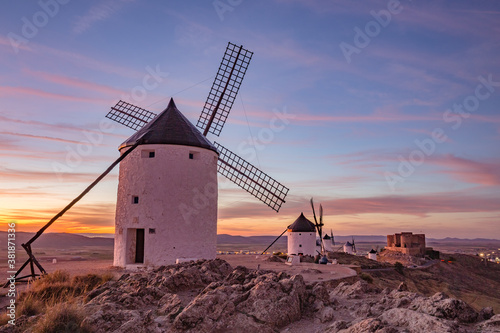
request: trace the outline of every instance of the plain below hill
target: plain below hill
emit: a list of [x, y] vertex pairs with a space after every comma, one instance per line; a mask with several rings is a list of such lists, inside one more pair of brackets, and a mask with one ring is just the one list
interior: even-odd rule
[[[114, 243], [114, 238], [95, 237], [93, 238], [76, 234], [66, 233], [43, 233], [33, 244], [38, 248], [73, 248], [77, 247], [79, 248], [87, 246], [107, 246], [112, 247]], [[35, 235], [35, 233], [21, 232], [15, 232], [15, 240], [14, 240], [17, 249], [21, 249], [21, 244], [25, 243]], [[7, 232], [0, 231], [0, 239], [2, 239], [2, 250], [7, 250]]]

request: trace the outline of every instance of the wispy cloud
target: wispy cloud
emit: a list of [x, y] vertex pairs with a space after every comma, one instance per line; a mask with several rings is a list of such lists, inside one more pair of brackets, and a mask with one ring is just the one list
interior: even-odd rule
[[[500, 211], [500, 198], [485, 196], [477, 196], [453, 193], [433, 193], [425, 195], [389, 196], [381, 196], [354, 198], [346, 198], [323, 200], [321, 202], [324, 208], [332, 215], [348, 215], [371, 214], [375, 213], [382, 214], [394, 214], [424, 217], [436, 213], [495, 212]], [[220, 207], [220, 214], [221, 218], [260, 218], [269, 217], [269, 208], [257, 203], [249, 203], [245, 202], [227, 207]], [[287, 212], [297, 211], [308, 209], [305, 201], [288, 202], [286, 208]]]
[[62, 142], [66, 143], [79, 144], [80, 142], [78, 141], [61, 138], [53, 137], [38, 135], [34, 135], [22, 133], [8, 132], [4, 131], [0, 131], [0, 134], [28, 138], [39, 139], [53, 141]]
[[110, 101], [109, 99], [101, 99], [81, 97], [48, 92], [43, 90], [33, 88], [25, 87], [0, 86], [0, 96], [15, 95], [25, 97], [31, 95], [44, 98], [66, 101], [77, 102], [92, 103], [108, 105]]
[[437, 156], [431, 159], [430, 162], [440, 166], [444, 166], [446, 169], [442, 173], [448, 174], [457, 179], [464, 182], [489, 186], [500, 185], [500, 160], [492, 161], [477, 161], [458, 157], [451, 154]]
[[91, 7], [86, 14], [78, 18], [74, 24], [73, 31], [78, 34], [80, 34], [90, 29], [93, 24], [97, 22], [106, 20], [115, 14], [121, 9], [123, 8], [126, 3], [133, 2], [134, 0], [108, 0]]
[[75, 78], [71, 78], [66, 76], [59, 75], [51, 73], [47, 73], [39, 71], [24, 70], [24, 72], [35, 78], [42, 80], [42, 81], [54, 83], [67, 87], [73, 87], [79, 89], [97, 92], [101, 94], [106, 94], [110, 98], [116, 98], [125, 92], [117, 89], [104, 85]]

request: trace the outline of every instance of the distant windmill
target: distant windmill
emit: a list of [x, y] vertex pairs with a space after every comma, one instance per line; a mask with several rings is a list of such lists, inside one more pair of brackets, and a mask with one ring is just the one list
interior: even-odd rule
[[[44, 231], [83, 197], [117, 165], [128, 156], [120, 170], [116, 221], [121, 224], [116, 227], [115, 250], [115, 264], [122, 266], [129, 263], [150, 263], [155, 265], [171, 262], [173, 257], [195, 256], [202, 258], [215, 258], [217, 211], [217, 184], [215, 172], [219, 172], [277, 212], [284, 202], [289, 189], [218, 143], [212, 143], [205, 137], [209, 133], [219, 136], [233, 104], [253, 53], [240, 46], [229, 43], [197, 124], [203, 130], [203, 134], [180, 113], [172, 99], [166, 109], [160, 115], [119, 100], [106, 117], [138, 131], [120, 146], [121, 155], [116, 161], [78, 196], [37, 232], [29, 241], [22, 245], [29, 258], [15, 274], [17, 280], [36, 276], [34, 265], [42, 275], [46, 273], [32, 252], [31, 245]], [[193, 202], [193, 190], [204, 189], [200, 202]], [[28, 264], [32, 273], [23, 277], [17, 277]], [[190, 225], [186, 225], [181, 217], [191, 216]], [[200, 242], [193, 243], [193, 235], [201, 235]], [[185, 160], [198, 160], [198, 164], [187, 164]], [[167, 196], [164, 189], [171, 189]]]
[[313, 198], [311, 198], [310, 201], [313, 213], [313, 215], [317, 231], [318, 231], [319, 238], [321, 243], [321, 254], [324, 254], [325, 250], [322, 234], [322, 227], [324, 226], [323, 221], [323, 209], [321, 203], [320, 206], [320, 215], [319, 224], [316, 217], [314, 205], [313, 200]]
[[355, 243], [355, 239], [353, 235], [352, 237], [352, 244], [353, 252], [355, 253], [357, 252]]

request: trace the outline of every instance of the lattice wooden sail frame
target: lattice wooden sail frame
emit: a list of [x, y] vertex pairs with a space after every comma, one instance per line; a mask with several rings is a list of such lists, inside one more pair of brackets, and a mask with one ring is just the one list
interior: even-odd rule
[[198, 120], [197, 125], [203, 132], [205, 136], [209, 132], [217, 136], [219, 136], [228, 116], [240, 87], [242, 81], [247, 69], [253, 53], [245, 49], [241, 46], [238, 46], [229, 42], [208, 96], [203, 109]]
[[253, 165], [218, 143], [214, 142], [215, 146], [219, 152], [218, 167], [218, 172], [261, 201], [277, 212], [278, 212], [281, 206], [284, 202], [289, 189]]
[[141, 128], [154, 118], [156, 114], [147, 110], [121, 100], [111, 109], [106, 116], [106, 117], [117, 122], [135, 130], [137, 130]]
[[[233, 104], [253, 53], [232, 43], [228, 43], [227, 47], [212, 87], [197, 124], [204, 132], [204, 137], [209, 132], [218, 136], [222, 129]], [[218, 167], [218, 172], [277, 212], [278, 212], [284, 202], [289, 189], [253, 165], [218, 143], [213, 142], [219, 152]], [[135, 130], [140, 129], [157, 116], [155, 113], [120, 100], [109, 112], [106, 117]]]

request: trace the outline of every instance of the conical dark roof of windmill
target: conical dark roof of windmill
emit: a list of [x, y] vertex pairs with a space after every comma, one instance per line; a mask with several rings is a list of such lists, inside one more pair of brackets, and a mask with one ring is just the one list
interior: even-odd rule
[[142, 128], [120, 145], [119, 149], [134, 145], [140, 138], [142, 142], [139, 144], [163, 144], [182, 145], [205, 148], [217, 152], [216, 148], [206, 138], [177, 108], [172, 98], [166, 109], [159, 114], [152, 120]]
[[295, 222], [288, 227], [288, 230], [294, 232], [314, 232], [315, 230], [315, 225], [310, 221], [301, 213], [301, 214], [295, 221]]
[[368, 252], [371, 253], [376, 253], [378, 252], [373, 249], [372, 249]]
[[353, 246], [348, 240], [345, 244], [345, 246]]
[[322, 238], [328, 240], [332, 238], [327, 234], [324, 234], [326, 235]]

